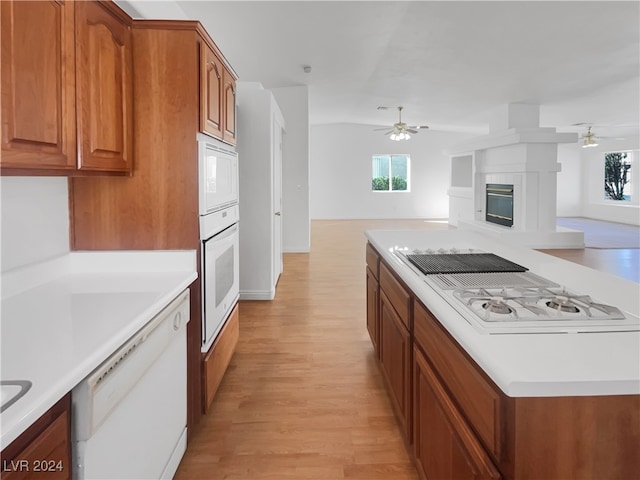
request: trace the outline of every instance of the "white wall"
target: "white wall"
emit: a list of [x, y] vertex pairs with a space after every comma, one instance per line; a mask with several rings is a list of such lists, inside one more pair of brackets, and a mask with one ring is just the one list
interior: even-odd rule
[[283, 252], [308, 252], [310, 248], [309, 166], [309, 95], [307, 86], [292, 87], [271, 89], [273, 94], [280, 108], [286, 123], [286, 133], [284, 137], [282, 179], [282, 192]]
[[582, 216], [582, 194], [583, 190], [584, 174], [581, 163], [581, 147], [574, 144], [558, 144], [558, 161], [561, 165], [561, 170], [557, 175], [557, 207], [556, 212], [557, 216], [568, 217]]
[[178, 2], [166, 0], [114, 0], [118, 5], [133, 18], [160, 19], [176, 20], [189, 18], [180, 7]]
[[62, 177], [0, 177], [0, 216], [1, 233], [0, 248], [1, 252], [0, 267], [3, 272], [64, 254], [69, 253], [69, 220], [67, 178]]
[[[310, 171], [311, 219], [383, 218], [448, 218], [448, 191], [451, 159], [442, 150], [471, 136], [465, 134], [424, 130], [407, 141], [392, 141], [380, 131], [373, 131], [373, 126], [345, 124], [343, 125], [311, 126], [311, 166]], [[372, 192], [371, 187], [372, 164], [371, 157], [376, 154], [410, 154], [411, 164], [411, 192]]]

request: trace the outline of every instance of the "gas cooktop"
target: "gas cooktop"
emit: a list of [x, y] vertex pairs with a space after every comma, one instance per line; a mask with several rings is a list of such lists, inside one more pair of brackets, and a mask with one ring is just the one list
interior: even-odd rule
[[[478, 251], [455, 251], [441, 249], [426, 251], [395, 251], [405, 263], [468, 321], [482, 333], [572, 333], [640, 330], [639, 318], [624, 313], [617, 307], [601, 303], [587, 295], [571, 291], [504, 258]], [[440, 257], [433, 265], [444, 265], [444, 268], [423, 269], [411, 259], [417, 257]], [[458, 258], [471, 258], [465, 265], [481, 265], [479, 269], [459, 268]], [[451, 268], [447, 265], [449, 259], [453, 260]]]

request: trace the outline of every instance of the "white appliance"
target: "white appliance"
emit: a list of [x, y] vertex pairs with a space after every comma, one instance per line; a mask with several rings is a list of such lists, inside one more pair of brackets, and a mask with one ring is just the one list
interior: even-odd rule
[[202, 316], [203, 320], [202, 331], [202, 352], [207, 352], [213, 343], [239, 297], [239, 243], [238, 204], [226, 209], [207, 215], [205, 219], [201, 218], [201, 232], [203, 237], [202, 244], [202, 305], [203, 309]]
[[528, 269], [499, 256], [474, 249], [444, 249], [396, 250], [396, 254], [417, 274], [481, 333], [488, 334], [557, 333], [573, 333], [635, 331], [640, 330], [640, 318], [613, 306], [604, 304], [590, 296], [572, 291], [545, 278], [528, 271]]
[[202, 351], [207, 353], [239, 298], [239, 218], [238, 193], [238, 161], [237, 154], [231, 147], [203, 134], [198, 134], [199, 161], [200, 235], [202, 246], [201, 260], [202, 292]]
[[197, 134], [198, 145], [199, 191], [199, 212], [201, 216], [238, 204], [238, 161], [237, 154], [232, 147], [204, 134]]
[[186, 449], [186, 325], [189, 320], [189, 291], [185, 290], [178, 297], [72, 391], [72, 424], [74, 479], [149, 479], [172, 478]]

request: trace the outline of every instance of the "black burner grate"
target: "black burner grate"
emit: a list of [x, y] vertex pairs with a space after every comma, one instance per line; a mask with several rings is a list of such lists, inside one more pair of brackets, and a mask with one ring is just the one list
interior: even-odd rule
[[528, 269], [496, 255], [489, 253], [473, 253], [469, 254], [410, 254], [406, 255], [407, 259], [423, 273], [427, 275], [432, 274], [461, 273], [482, 273], [505, 272], [526, 272]]

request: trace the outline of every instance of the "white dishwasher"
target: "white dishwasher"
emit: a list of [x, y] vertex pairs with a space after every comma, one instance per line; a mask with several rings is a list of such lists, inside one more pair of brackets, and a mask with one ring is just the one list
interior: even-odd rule
[[74, 479], [129, 479], [133, 480], [173, 478], [186, 447], [186, 325], [189, 320], [189, 291], [185, 290], [115, 353], [76, 387], [72, 390], [72, 424]]

